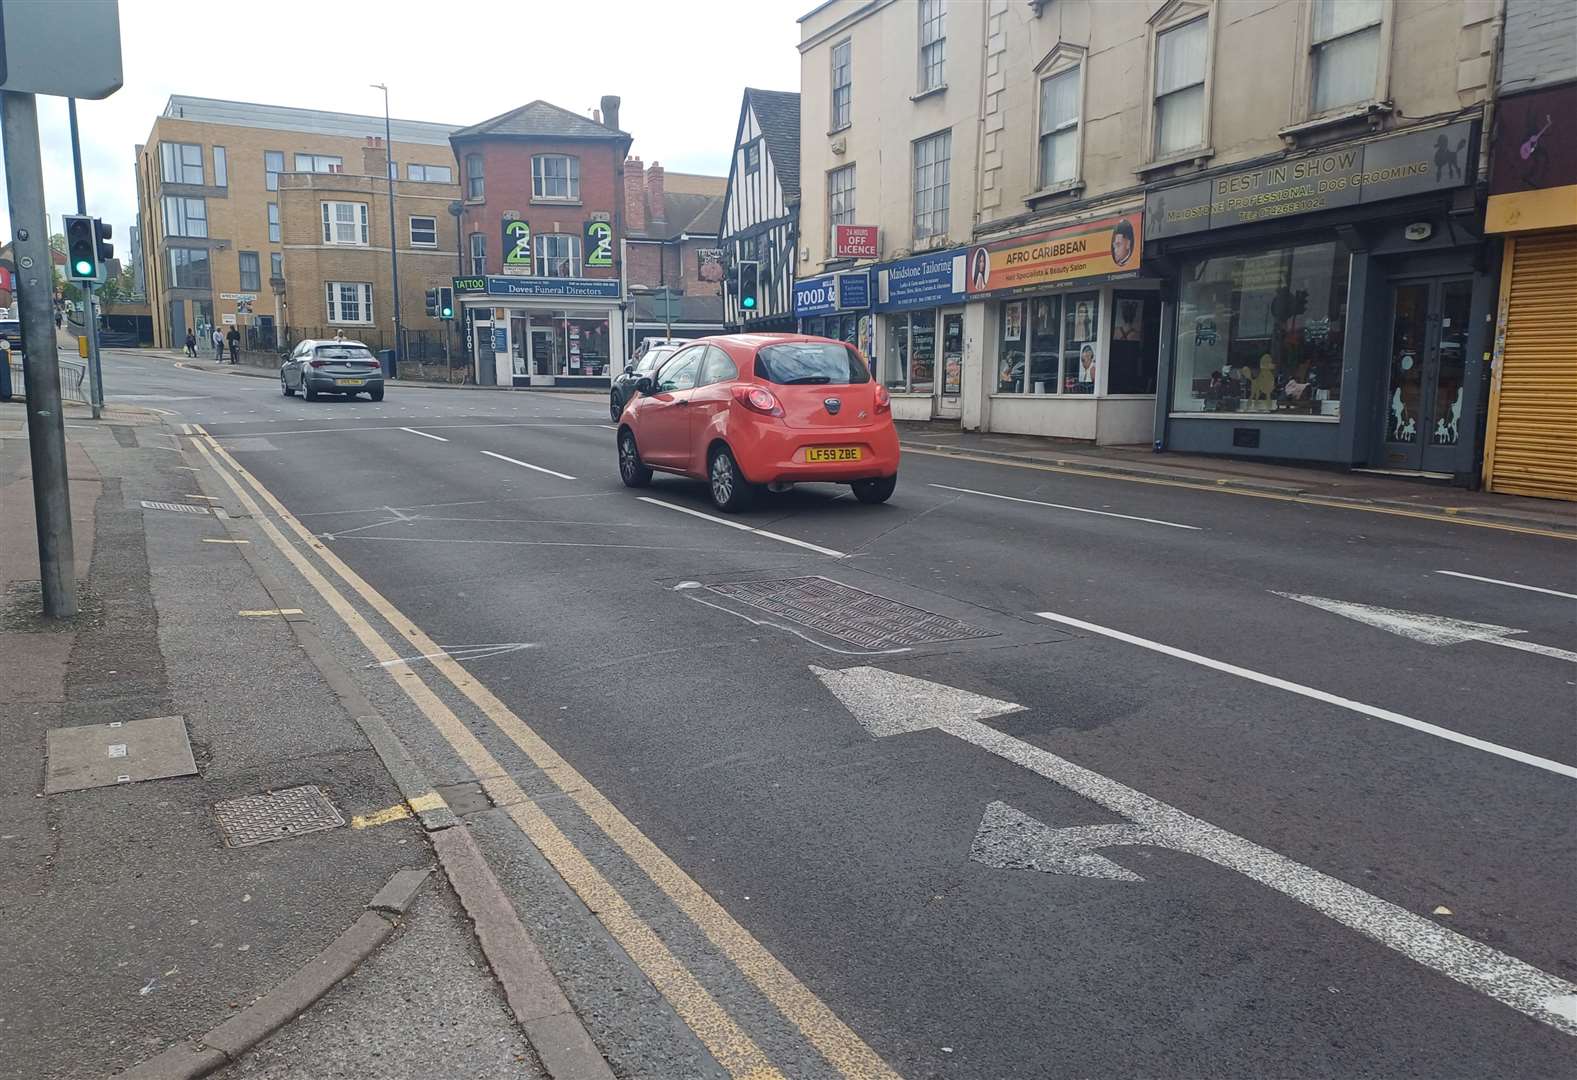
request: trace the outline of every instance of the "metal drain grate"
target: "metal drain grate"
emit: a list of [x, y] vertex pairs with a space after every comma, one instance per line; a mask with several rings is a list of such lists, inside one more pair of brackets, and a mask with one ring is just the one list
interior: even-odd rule
[[346, 822], [319, 787], [309, 785], [236, 798], [216, 803], [214, 809], [228, 847], [249, 846], [342, 826]]
[[141, 507], [149, 509], [200, 514], [210, 514], [209, 507], [155, 501], [141, 500]]
[[820, 576], [748, 581], [707, 585], [708, 590], [780, 617], [868, 649], [890, 648], [996, 636], [996, 632], [979, 628]]

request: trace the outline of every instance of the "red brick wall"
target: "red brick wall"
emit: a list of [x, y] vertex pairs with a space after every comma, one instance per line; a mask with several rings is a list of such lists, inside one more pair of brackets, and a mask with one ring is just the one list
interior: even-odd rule
[[[483, 154], [485, 194], [483, 202], [466, 202], [462, 216], [461, 241], [469, 272], [469, 235], [479, 231], [486, 236], [487, 274], [500, 274], [503, 242], [502, 225], [506, 211], [514, 211], [531, 226], [533, 236], [558, 232], [584, 237], [585, 223], [598, 213], [610, 215], [614, 225], [614, 266], [609, 268], [582, 268], [583, 277], [617, 278], [624, 217], [622, 168], [624, 146], [620, 141], [536, 140], [483, 139], [474, 142], [468, 141], [457, 146], [462, 193], [466, 186], [465, 157], [473, 153]], [[533, 202], [531, 163], [533, 155], [546, 153], [578, 156], [580, 165], [580, 204]]]

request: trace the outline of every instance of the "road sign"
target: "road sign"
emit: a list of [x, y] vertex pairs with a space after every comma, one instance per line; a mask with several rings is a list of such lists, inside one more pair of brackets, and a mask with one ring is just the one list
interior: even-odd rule
[[118, 0], [78, 0], [70, 5], [13, 0], [0, 6], [0, 90], [100, 100], [117, 91], [123, 83]]
[[237, 325], [237, 315], [229, 313], [222, 313], [220, 317], [222, 325]]

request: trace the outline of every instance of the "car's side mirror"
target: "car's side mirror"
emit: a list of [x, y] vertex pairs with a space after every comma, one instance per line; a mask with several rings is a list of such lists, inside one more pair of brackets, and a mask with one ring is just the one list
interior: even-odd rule
[[634, 370], [634, 364], [627, 364], [623, 371], [624, 374], [627, 375], [631, 374]]
[[644, 396], [650, 396], [656, 392], [656, 384], [651, 376], [643, 376], [638, 381], [636, 385], [636, 389], [638, 393]]

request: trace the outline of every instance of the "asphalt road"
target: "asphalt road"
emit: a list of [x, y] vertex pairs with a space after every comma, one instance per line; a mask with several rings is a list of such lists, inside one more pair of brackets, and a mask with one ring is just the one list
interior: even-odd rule
[[[712, 519], [701, 485], [661, 478], [645, 493], [621, 488], [604, 398], [391, 387], [384, 403], [287, 400], [273, 383], [110, 354], [105, 365], [109, 399], [159, 408], [204, 428], [331, 551], [465, 666], [896, 1072], [907, 1077], [1552, 1077], [1569, 1074], [1577, 1022], [1577, 926], [1569, 916], [1577, 869], [1577, 561], [1571, 540], [1349, 509], [908, 454], [891, 503], [862, 508], [843, 489], [811, 487], [763, 500], [735, 529]], [[609, 1058], [631, 1076], [723, 1075], [717, 1048], [643, 956], [569, 898], [513, 819], [478, 795], [472, 827]], [[731, 958], [714, 934], [491, 723], [478, 712], [465, 725], [783, 1076], [840, 1076], [813, 1027], [784, 1013], [772, 979]], [[889, 612], [888, 630], [947, 641], [873, 644], [751, 605], [738, 583], [822, 577], [919, 610]], [[437, 783], [458, 787], [477, 777], [452, 745], [382, 688], [398, 734]], [[1524, 631], [1516, 635], [1348, 608], [1352, 604]], [[881, 711], [940, 722], [883, 735]], [[381, 677], [350, 635], [341, 635], [348, 664]], [[466, 657], [464, 646], [520, 645]], [[1054, 833], [1080, 825], [1131, 832]], [[881, 671], [939, 684], [891, 683]]]

